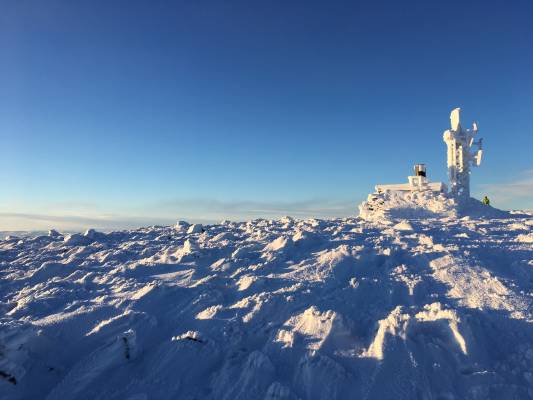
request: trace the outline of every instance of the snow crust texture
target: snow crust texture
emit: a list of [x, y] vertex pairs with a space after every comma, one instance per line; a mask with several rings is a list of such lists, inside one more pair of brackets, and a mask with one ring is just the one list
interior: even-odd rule
[[494, 218], [458, 217], [448, 213], [446, 201], [434, 204], [434, 215], [412, 218], [400, 212], [382, 211], [380, 217], [330, 220], [258, 220], [242, 223], [225, 222], [217, 225], [190, 225], [182, 221], [172, 227], [154, 227], [106, 234], [89, 229], [85, 234], [63, 235], [54, 231], [45, 236], [0, 240], [0, 396], [1, 400], [37, 399], [60, 400], [83, 399], [314, 399], [533, 399], [533, 245], [531, 238], [533, 215], [525, 214]]

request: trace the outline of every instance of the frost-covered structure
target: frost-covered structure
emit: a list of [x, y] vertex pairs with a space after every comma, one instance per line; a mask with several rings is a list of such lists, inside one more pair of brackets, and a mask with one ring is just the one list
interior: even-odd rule
[[419, 218], [453, 216], [457, 216], [457, 204], [455, 198], [451, 197], [447, 195], [447, 186], [441, 182], [430, 182], [427, 177], [426, 168], [424, 164], [416, 164], [414, 167], [415, 174], [412, 176], [408, 176], [408, 183], [396, 184], [376, 185], [374, 193], [368, 195], [368, 199], [359, 206], [359, 215], [365, 219], [414, 218]]
[[414, 167], [415, 175], [411, 176], [408, 176], [408, 183], [400, 184], [377, 185], [375, 189], [377, 193], [381, 193], [389, 191], [426, 191], [445, 192], [447, 189], [445, 184], [441, 182], [430, 182], [427, 177], [425, 164], [416, 164]]
[[[482, 152], [482, 138], [475, 142], [474, 139], [478, 131], [477, 124], [473, 123], [472, 129], [463, 130], [460, 123], [460, 108], [456, 108], [450, 113], [451, 128], [445, 131], [443, 135], [443, 139], [447, 146], [447, 166], [451, 192], [453, 196], [460, 198], [470, 198], [470, 163], [474, 166], [479, 166], [481, 162]], [[471, 149], [476, 144], [477, 150], [473, 152]]]
[[[450, 113], [451, 128], [444, 132], [443, 138], [447, 146], [447, 162], [450, 190], [441, 182], [430, 182], [427, 177], [425, 164], [415, 164], [415, 175], [408, 177], [408, 183], [396, 184], [376, 185], [375, 190], [359, 207], [360, 216], [366, 219], [400, 218], [455, 217], [459, 215], [468, 215], [472, 214], [499, 217], [503, 215], [501, 211], [483, 205], [477, 200], [470, 198], [470, 165], [479, 166], [481, 162], [482, 152], [482, 140], [474, 141], [477, 131], [477, 124], [474, 122], [472, 129], [462, 129], [460, 122], [460, 108], [456, 108]], [[477, 150], [473, 151], [473, 146], [477, 146]]]

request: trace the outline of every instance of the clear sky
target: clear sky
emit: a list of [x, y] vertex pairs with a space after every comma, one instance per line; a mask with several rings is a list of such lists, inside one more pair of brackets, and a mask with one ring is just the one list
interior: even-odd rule
[[178, 219], [205, 221], [289, 215], [327, 217], [355, 215], [358, 203], [379, 183], [404, 183], [415, 162], [425, 162], [432, 180], [446, 180], [445, 149], [441, 134], [449, 125], [449, 112], [461, 106], [464, 126], [477, 119], [486, 149], [482, 166], [472, 172], [473, 195], [489, 194], [496, 207], [533, 209], [533, 1], [162, 1], [46, 1], [0, 1], [0, 230], [57, 228], [61, 229], [110, 228], [172, 222]]

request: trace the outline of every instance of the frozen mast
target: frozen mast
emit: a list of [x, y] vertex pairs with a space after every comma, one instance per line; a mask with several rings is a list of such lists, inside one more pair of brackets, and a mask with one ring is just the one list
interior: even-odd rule
[[[461, 198], [470, 198], [470, 163], [475, 166], [479, 166], [481, 162], [482, 152], [482, 138], [474, 143], [474, 138], [478, 131], [476, 123], [474, 121], [472, 129], [463, 130], [460, 123], [460, 108], [456, 108], [450, 113], [451, 129], [445, 131], [442, 138], [447, 145], [447, 163], [449, 180], [451, 193], [455, 196]], [[477, 145], [477, 151], [471, 152], [472, 145]]]

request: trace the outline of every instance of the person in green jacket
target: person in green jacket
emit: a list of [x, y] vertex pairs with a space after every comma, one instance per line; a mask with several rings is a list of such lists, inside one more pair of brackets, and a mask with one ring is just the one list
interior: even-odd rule
[[484, 196], [483, 201], [482, 199], [483, 204], [488, 205], [490, 205], [490, 201], [488, 197], [486, 196]]

